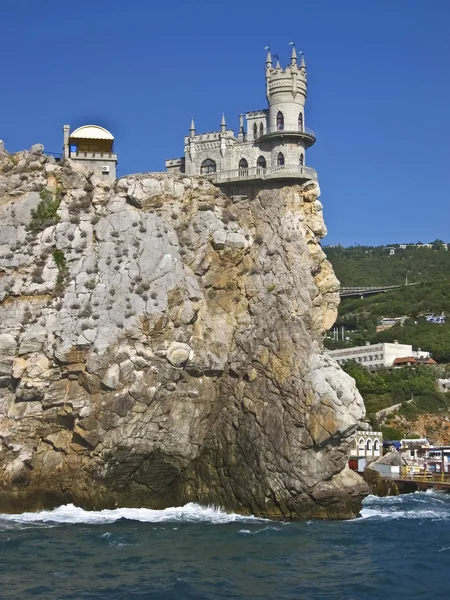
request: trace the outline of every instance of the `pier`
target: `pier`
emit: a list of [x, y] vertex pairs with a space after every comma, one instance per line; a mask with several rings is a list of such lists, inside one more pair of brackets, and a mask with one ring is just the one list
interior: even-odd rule
[[450, 492], [450, 474], [444, 473], [409, 474], [405, 472], [398, 477], [388, 476], [382, 476], [381, 479], [387, 482], [392, 482], [396, 484], [400, 493], [405, 493], [417, 491], [425, 491], [428, 489], [432, 489]]

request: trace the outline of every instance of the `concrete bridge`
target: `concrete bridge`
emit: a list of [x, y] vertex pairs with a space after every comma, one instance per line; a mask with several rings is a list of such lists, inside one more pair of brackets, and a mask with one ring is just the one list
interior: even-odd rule
[[340, 298], [349, 297], [358, 297], [363, 298], [370, 295], [386, 292], [390, 290], [405, 287], [404, 283], [400, 285], [382, 286], [364, 287], [340, 287]]

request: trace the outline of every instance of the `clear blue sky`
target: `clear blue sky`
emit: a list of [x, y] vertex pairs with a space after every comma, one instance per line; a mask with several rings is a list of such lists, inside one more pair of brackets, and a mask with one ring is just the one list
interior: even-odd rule
[[2, 3], [0, 21], [2, 52], [0, 102], [0, 137], [11, 152], [42, 142], [48, 151], [61, 151], [63, 123], [73, 128], [90, 121], [106, 126], [115, 134], [120, 174], [164, 170], [164, 159], [183, 155], [183, 140], [193, 114], [198, 132], [218, 129], [223, 111], [228, 125], [237, 130], [239, 113], [266, 107], [264, 76], [265, 45], [270, 45], [286, 64], [291, 40], [305, 53], [309, 78], [306, 124], [316, 130], [317, 143], [307, 154], [307, 163], [319, 171], [329, 244], [374, 244], [441, 239], [450, 242], [450, 0], [286, 0], [282, 2], [263, 0], [192, 1], [118, 0], [78, 0], [71, 2], [16, 0]]

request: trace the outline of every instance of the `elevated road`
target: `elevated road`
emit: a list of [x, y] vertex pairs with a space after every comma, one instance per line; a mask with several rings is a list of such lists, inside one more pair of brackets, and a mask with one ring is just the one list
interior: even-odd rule
[[387, 292], [387, 291], [403, 287], [406, 285], [402, 284], [402, 285], [381, 286], [365, 287], [340, 287], [340, 298], [351, 297], [358, 297], [363, 298], [363, 297], [375, 294]]

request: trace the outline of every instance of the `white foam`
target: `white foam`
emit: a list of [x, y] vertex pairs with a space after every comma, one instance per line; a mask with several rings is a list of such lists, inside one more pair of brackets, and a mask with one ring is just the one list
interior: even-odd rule
[[174, 522], [224, 523], [239, 522], [263, 522], [268, 520], [249, 516], [243, 516], [232, 513], [228, 513], [216, 507], [209, 506], [205, 507], [195, 503], [189, 503], [181, 507], [173, 507], [161, 510], [155, 510], [143, 508], [120, 508], [111, 510], [91, 511], [86, 511], [71, 504], [61, 506], [53, 510], [32, 513], [12, 514], [0, 514], [0, 522], [27, 524], [55, 523], [64, 524], [107, 524], [123, 519], [134, 521], [155, 523]]
[[450, 503], [447, 498], [440, 493], [432, 490], [427, 490], [427, 492], [416, 492], [411, 494], [383, 497], [378, 497], [371, 495], [364, 500], [361, 512], [361, 518], [366, 519], [384, 519], [388, 520], [397, 519], [433, 519], [446, 520], [450, 519]]

